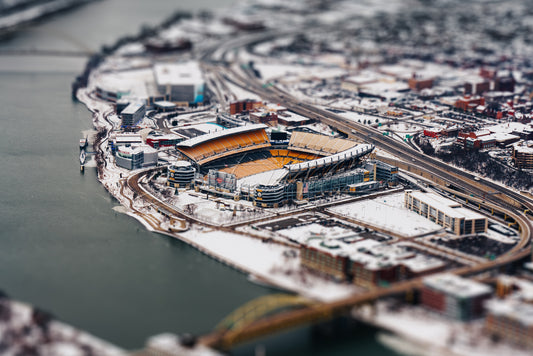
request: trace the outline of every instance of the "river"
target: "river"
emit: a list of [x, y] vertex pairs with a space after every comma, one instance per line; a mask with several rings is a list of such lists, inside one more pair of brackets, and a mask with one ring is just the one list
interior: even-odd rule
[[[148, 336], [167, 331], [202, 333], [208, 332], [227, 314], [247, 301], [262, 295], [276, 291], [250, 283], [244, 275], [211, 259], [180, 241], [146, 231], [137, 221], [119, 212], [116, 201], [97, 183], [95, 170], [90, 168], [80, 175], [78, 160], [78, 141], [84, 131], [90, 129], [90, 114], [82, 104], [74, 103], [70, 97], [70, 83], [83, 68], [84, 60], [68, 58], [5, 56], [0, 58], [1, 107], [2, 127], [0, 134], [0, 184], [2, 188], [0, 203], [0, 288], [16, 299], [30, 303], [49, 312], [64, 321], [127, 349], [140, 348]], [[192, 10], [229, 6], [233, 1], [200, 0], [184, 3], [167, 0], [152, 1], [130, 0], [106, 0], [93, 3], [24, 28], [13, 38], [0, 44], [0, 49], [97, 49], [124, 34], [136, 33], [142, 24], [155, 24], [176, 10]], [[320, 355], [348, 355], [352, 354], [386, 356], [397, 354], [387, 349], [376, 340], [377, 331], [366, 327], [358, 327], [346, 338], [316, 337], [315, 329], [307, 328], [265, 340], [267, 354]], [[236, 350], [236, 354], [249, 354], [254, 347], [246, 346]]]

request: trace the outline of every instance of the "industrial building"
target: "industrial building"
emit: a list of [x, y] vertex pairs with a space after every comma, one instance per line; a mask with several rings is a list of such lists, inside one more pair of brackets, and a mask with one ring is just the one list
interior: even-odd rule
[[158, 91], [165, 96], [165, 101], [176, 103], [184, 103], [190, 105], [203, 104], [205, 92], [205, 82], [198, 63], [192, 62], [174, 63], [159, 63], [153, 66], [154, 75]]
[[483, 306], [484, 301], [488, 299], [492, 293], [492, 289], [488, 286], [470, 279], [465, 279], [452, 274], [441, 274], [424, 278], [421, 293], [421, 302], [425, 307], [442, 314], [452, 319], [466, 321], [481, 317], [484, 311]]
[[485, 216], [465, 208], [460, 204], [452, 200], [445, 198], [434, 193], [426, 193], [417, 191], [405, 190], [405, 206], [409, 209], [425, 217], [451, 231], [457, 235], [461, 235], [481, 233], [486, 233], [488, 226], [488, 220]]

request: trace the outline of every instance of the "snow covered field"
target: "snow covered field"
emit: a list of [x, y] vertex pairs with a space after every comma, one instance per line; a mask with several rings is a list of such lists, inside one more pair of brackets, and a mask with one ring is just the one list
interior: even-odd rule
[[328, 211], [356, 220], [382, 230], [407, 237], [414, 237], [440, 231], [442, 227], [419, 215], [403, 207], [403, 202], [404, 192], [380, 197], [370, 200], [341, 205], [329, 208]]

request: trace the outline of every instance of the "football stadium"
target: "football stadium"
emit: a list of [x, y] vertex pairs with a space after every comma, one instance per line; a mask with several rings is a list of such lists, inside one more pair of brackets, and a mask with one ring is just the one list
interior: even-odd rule
[[219, 131], [195, 137], [177, 144], [176, 148], [184, 160], [168, 168], [168, 185], [175, 187], [193, 187], [197, 190], [238, 200], [243, 199], [253, 200], [255, 205], [263, 207], [277, 207], [290, 202], [308, 201], [331, 193], [362, 191], [375, 188], [382, 184], [397, 180], [397, 168], [380, 162], [367, 160], [363, 165], [363, 158], [374, 150], [372, 145], [310, 132], [294, 131], [287, 146], [271, 145], [266, 124], [254, 124]]

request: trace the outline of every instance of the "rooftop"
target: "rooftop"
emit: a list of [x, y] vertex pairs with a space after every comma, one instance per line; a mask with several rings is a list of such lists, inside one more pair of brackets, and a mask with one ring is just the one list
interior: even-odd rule
[[505, 317], [517, 321], [521, 324], [528, 327], [533, 327], [533, 305], [529, 303], [520, 300], [509, 298], [504, 300], [498, 299], [490, 299], [485, 303], [485, 307], [489, 313], [493, 315]]
[[493, 291], [489, 286], [470, 279], [466, 279], [452, 274], [445, 273], [424, 278], [423, 282], [425, 286], [442, 292], [449, 295], [459, 298], [470, 298], [489, 294]]
[[144, 106], [144, 104], [139, 102], [132, 102], [134, 103], [130, 103], [121, 113], [122, 115], [125, 114], [134, 114], [138, 111], [142, 109]]
[[406, 191], [405, 194], [409, 194], [415, 198], [440, 211], [451, 217], [458, 218], [478, 219], [482, 219], [486, 218], [483, 215], [462, 207], [461, 204], [454, 201], [446, 198], [434, 193], [429, 193], [418, 191]]
[[154, 71], [155, 79], [158, 85], [199, 85], [205, 83], [199, 66], [197, 62], [189, 61], [191, 62], [175, 63], [159, 63], [154, 65]]

